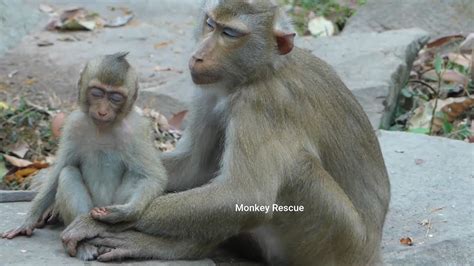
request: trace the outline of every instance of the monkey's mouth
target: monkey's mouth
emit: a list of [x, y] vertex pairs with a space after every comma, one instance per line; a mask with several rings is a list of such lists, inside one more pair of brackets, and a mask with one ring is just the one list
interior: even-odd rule
[[112, 118], [99, 118], [93, 115], [90, 117], [92, 117], [92, 121], [98, 126], [104, 126], [108, 125], [112, 123], [114, 119]]
[[191, 76], [194, 83], [198, 85], [202, 85], [215, 83], [219, 81], [220, 79], [221, 78], [217, 75], [210, 73], [199, 73], [191, 69]]

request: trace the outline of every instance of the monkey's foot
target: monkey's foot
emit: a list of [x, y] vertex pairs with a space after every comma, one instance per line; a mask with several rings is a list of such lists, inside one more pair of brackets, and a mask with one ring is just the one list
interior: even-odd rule
[[96, 246], [89, 244], [85, 243], [81, 243], [77, 248], [77, 252], [76, 257], [84, 261], [86, 261], [95, 260], [98, 256], [98, 249]]

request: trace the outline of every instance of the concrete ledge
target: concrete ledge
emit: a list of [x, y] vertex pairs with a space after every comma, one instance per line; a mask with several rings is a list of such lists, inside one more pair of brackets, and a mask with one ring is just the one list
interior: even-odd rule
[[30, 201], [36, 196], [37, 192], [31, 191], [24, 191], [4, 190], [0, 190], [0, 203], [11, 202], [19, 202]]

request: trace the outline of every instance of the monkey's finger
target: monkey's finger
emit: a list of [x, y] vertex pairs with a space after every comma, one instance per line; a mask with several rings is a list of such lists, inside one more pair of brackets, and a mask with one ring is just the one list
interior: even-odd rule
[[98, 254], [99, 256], [106, 253], [110, 252], [114, 249], [112, 248], [103, 246], [99, 246], [101, 247], [98, 247]]
[[75, 257], [77, 252], [77, 241], [73, 240], [69, 240], [66, 244], [65, 242], [66, 249], [69, 255], [73, 257]]
[[131, 251], [124, 249], [122, 249], [118, 248], [120, 249], [115, 249], [107, 253], [101, 255], [96, 259], [99, 261], [104, 262], [116, 260], [120, 260], [126, 258], [131, 258], [133, 254]]
[[118, 247], [120, 243], [118, 243], [117, 239], [115, 239], [107, 237], [107, 238], [98, 237], [87, 241], [89, 243], [96, 246], [103, 246], [111, 248], [116, 248]]

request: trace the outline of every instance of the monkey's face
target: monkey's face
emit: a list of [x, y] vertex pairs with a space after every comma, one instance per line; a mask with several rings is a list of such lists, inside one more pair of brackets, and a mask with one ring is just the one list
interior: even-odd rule
[[106, 85], [99, 83], [92, 82], [87, 90], [87, 94], [88, 112], [93, 121], [97, 126], [104, 127], [113, 124], [117, 119], [118, 115], [122, 109], [127, 99], [123, 89], [119, 87], [114, 87]]
[[243, 3], [236, 5], [234, 1], [208, 1], [205, 10], [204, 20], [200, 31], [199, 44], [189, 62], [189, 67], [193, 81], [197, 84], [210, 84], [222, 81], [235, 84], [243, 83], [255, 76], [273, 62], [273, 57], [278, 54], [277, 48], [278, 44], [273, 28], [274, 14], [270, 12], [259, 12], [253, 4]]

